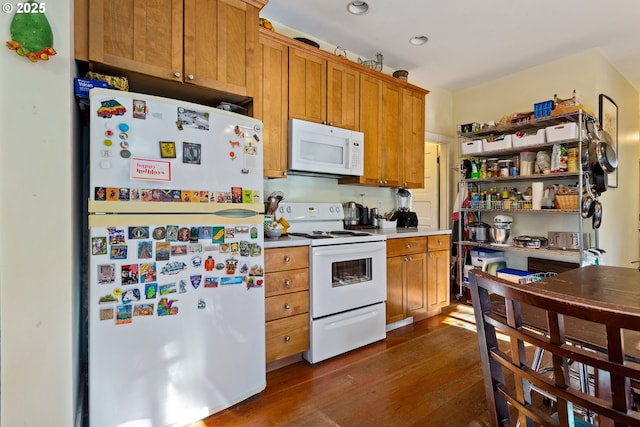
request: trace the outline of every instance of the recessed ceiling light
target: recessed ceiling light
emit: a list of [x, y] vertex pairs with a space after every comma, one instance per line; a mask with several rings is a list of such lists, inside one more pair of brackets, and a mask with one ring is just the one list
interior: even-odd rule
[[410, 44], [417, 46], [427, 43], [428, 39], [428, 37], [424, 36], [415, 36], [410, 39]]
[[355, 15], [361, 15], [367, 12], [369, 8], [369, 6], [366, 2], [362, 1], [350, 1], [347, 6], [347, 10], [351, 13]]

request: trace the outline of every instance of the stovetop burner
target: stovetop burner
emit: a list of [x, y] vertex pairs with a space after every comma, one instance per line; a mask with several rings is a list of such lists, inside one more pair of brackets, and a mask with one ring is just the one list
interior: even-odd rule
[[333, 238], [333, 236], [325, 234], [312, 233], [292, 232], [290, 232], [286, 233], [292, 236], [303, 237], [311, 239], [316, 239]]

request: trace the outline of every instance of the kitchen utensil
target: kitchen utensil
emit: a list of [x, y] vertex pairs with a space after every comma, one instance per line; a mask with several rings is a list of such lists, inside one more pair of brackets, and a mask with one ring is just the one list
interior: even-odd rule
[[612, 145], [604, 141], [599, 141], [595, 147], [595, 156], [598, 163], [601, 167], [604, 172], [609, 173], [614, 172], [617, 168], [618, 163], [617, 156], [615, 150]]
[[363, 205], [358, 204], [358, 211], [359, 225], [369, 225], [370, 221], [370, 217], [369, 208]]
[[470, 224], [469, 225], [469, 240], [476, 242], [483, 242], [488, 243], [490, 240], [490, 231], [491, 227], [487, 224], [483, 222], [475, 222]]
[[607, 187], [608, 181], [607, 175], [601, 167], [600, 163], [596, 162], [593, 166], [592, 177], [593, 175], [593, 184], [595, 191], [596, 195], [599, 195], [604, 192], [607, 191]]
[[592, 222], [593, 229], [597, 229], [600, 227], [602, 218], [602, 208], [600, 200], [596, 200], [594, 204], [594, 209], [593, 213]]
[[378, 226], [378, 222], [379, 218], [378, 219], [379, 212], [378, 208], [372, 208], [370, 211], [370, 218], [369, 223], [375, 228], [379, 227]]
[[397, 207], [399, 211], [412, 211], [412, 203], [413, 199], [412, 195], [409, 190], [403, 188], [399, 188], [397, 192], [396, 197]]
[[347, 201], [349, 202], [343, 203], [344, 221], [345, 226], [352, 226], [358, 224], [358, 212], [357, 203], [354, 201]]
[[502, 244], [500, 245], [506, 244], [510, 236], [511, 229], [507, 228], [498, 228], [494, 227], [490, 229], [491, 239], [497, 244]]

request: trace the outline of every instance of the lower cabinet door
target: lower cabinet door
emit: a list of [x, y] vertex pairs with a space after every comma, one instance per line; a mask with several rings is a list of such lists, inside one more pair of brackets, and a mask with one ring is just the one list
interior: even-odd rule
[[427, 302], [427, 255], [423, 253], [414, 254], [408, 255], [405, 264], [405, 276], [407, 291], [407, 315], [414, 317], [414, 320], [419, 320], [426, 317], [428, 311]]
[[307, 350], [309, 346], [309, 317], [307, 313], [297, 315], [272, 321], [266, 322], [266, 363], [284, 358]]
[[404, 257], [398, 256], [387, 258], [387, 288], [386, 311], [386, 323], [389, 324], [405, 319], [405, 299], [404, 276]]

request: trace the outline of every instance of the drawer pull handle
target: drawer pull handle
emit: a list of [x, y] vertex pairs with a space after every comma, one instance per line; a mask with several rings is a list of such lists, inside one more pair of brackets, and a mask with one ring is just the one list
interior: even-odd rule
[[406, 249], [410, 249], [411, 247], [411, 245], [410, 244], [406, 244], [405, 247]]
[[285, 303], [284, 308], [288, 310], [289, 309], [291, 309], [291, 305], [289, 303]]
[[285, 256], [284, 258], [284, 262], [287, 263], [289, 263], [291, 259], [290, 258], [289, 256]]
[[285, 343], [286, 342], [289, 342], [291, 339], [292, 338], [288, 335], [287, 334], [284, 338]]
[[412, 256], [409, 256], [408, 259], [408, 261], [412, 261]]
[[288, 287], [291, 286], [291, 280], [289, 279], [285, 279], [284, 281], [284, 285]]

